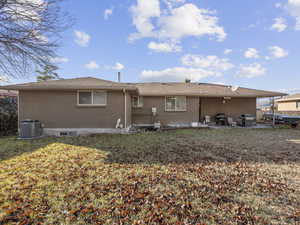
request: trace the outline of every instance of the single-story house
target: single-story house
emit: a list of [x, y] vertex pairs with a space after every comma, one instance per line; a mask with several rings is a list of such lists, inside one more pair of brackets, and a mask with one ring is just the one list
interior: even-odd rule
[[300, 116], [300, 94], [294, 94], [292, 95], [286, 96], [282, 98], [275, 101], [277, 106], [277, 109], [279, 113], [294, 116]]
[[90, 77], [81, 78], [57, 80], [31, 83], [19, 84], [1, 87], [2, 89], [19, 91], [19, 120], [30, 119], [42, 121], [44, 128], [45, 134], [57, 134], [68, 131], [81, 133], [88, 132], [98, 133], [105, 132], [113, 132], [122, 130], [126, 130], [133, 126], [144, 126], [160, 122], [162, 126], [186, 126], [204, 121], [205, 116], [209, 116], [213, 119], [217, 113], [224, 113], [236, 120], [242, 114], [249, 114], [256, 115], [256, 98], [265, 97], [283, 96], [283, 93], [274, 92], [222, 85], [201, 83], [122, 83], [109, 81]]

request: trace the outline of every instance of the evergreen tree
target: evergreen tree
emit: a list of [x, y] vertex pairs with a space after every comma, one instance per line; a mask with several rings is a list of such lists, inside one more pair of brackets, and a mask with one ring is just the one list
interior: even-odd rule
[[56, 66], [50, 65], [46, 65], [43, 70], [43, 71], [38, 70], [36, 71], [39, 75], [37, 76], [37, 80], [38, 82], [52, 80], [60, 79], [60, 78], [57, 72], [54, 71], [58, 70], [58, 67]]

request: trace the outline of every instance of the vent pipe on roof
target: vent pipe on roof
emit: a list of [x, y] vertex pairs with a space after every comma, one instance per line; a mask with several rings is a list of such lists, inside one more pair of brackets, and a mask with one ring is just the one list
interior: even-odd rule
[[231, 89], [233, 92], [237, 91], [239, 88], [239, 86], [232, 86]]
[[120, 84], [121, 80], [121, 72], [118, 72], [118, 81]]

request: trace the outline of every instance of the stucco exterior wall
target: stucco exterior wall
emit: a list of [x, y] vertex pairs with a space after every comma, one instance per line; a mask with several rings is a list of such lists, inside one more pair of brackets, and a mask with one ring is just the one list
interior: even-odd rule
[[297, 108], [296, 101], [291, 101], [289, 102], [280, 102], [276, 103], [278, 104], [278, 111], [281, 112], [287, 111], [300, 112], [300, 108]]
[[[159, 97], [143, 97], [144, 104], [142, 108], [132, 108], [132, 124], [152, 124], [155, 122], [160, 121], [163, 125], [182, 124], [189, 124], [192, 122], [199, 122], [199, 97], [187, 97], [187, 110], [184, 112], [171, 112], [165, 111], [165, 96]], [[154, 120], [152, 114], [152, 107], [157, 107], [157, 115]]]
[[203, 121], [206, 115], [210, 116], [212, 121], [214, 121], [214, 118], [217, 113], [224, 113], [228, 116], [233, 118], [235, 120], [242, 114], [251, 114], [256, 116], [256, 98], [233, 98], [230, 100], [225, 100], [226, 102], [227, 103], [223, 104], [223, 98], [201, 98], [200, 103], [201, 101], [201, 121]]
[[[118, 119], [121, 118], [123, 125], [125, 117], [124, 109], [124, 94], [120, 91], [107, 91], [107, 106], [101, 107], [87, 107], [77, 106], [77, 91], [73, 91], [20, 91], [19, 96], [19, 114], [20, 120], [29, 119], [40, 120], [45, 126], [45, 128], [115, 128]], [[127, 107], [128, 112], [127, 115], [130, 115], [130, 111], [131, 107]], [[127, 122], [128, 127], [131, 123], [130, 118]]]
[[[20, 91], [19, 96], [19, 115], [20, 120], [29, 119], [40, 120], [45, 126], [45, 128], [115, 128], [118, 119], [121, 118], [123, 125], [125, 121], [125, 100], [123, 91], [107, 91], [107, 106], [103, 107], [87, 107], [77, 106], [77, 91], [73, 91]], [[256, 115], [256, 98], [235, 98], [228, 100], [223, 104], [223, 98], [209, 98], [187, 97], [187, 110], [183, 112], [171, 112], [165, 111], [165, 97], [144, 97], [144, 104], [142, 108], [132, 108], [131, 101], [131, 97], [130, 93], [126, 93], [126, 107], [127, 111], [126, 115], [128, 128], [132, 124], [152, 124], [159, 121], [164, 125], [189, 125], [193, 122], [202, 122], [205, 115], [209, 115], [213, 119], [216, 114], [222, 112], [236, 119], [242, 114], [251, 114]], [[153, 119], [152, 112], [152, 107], [157, 107], [157, 116]]]

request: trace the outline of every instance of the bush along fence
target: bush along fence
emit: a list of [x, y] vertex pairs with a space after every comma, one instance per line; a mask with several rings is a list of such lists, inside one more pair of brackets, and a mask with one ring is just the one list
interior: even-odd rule
[[13, 135], [17, 133], [18, 129], [18, 125], [17, 98], [15, 97], [7, 97], [3, 98], [0, 98], [0, 136], [2, 136]]

